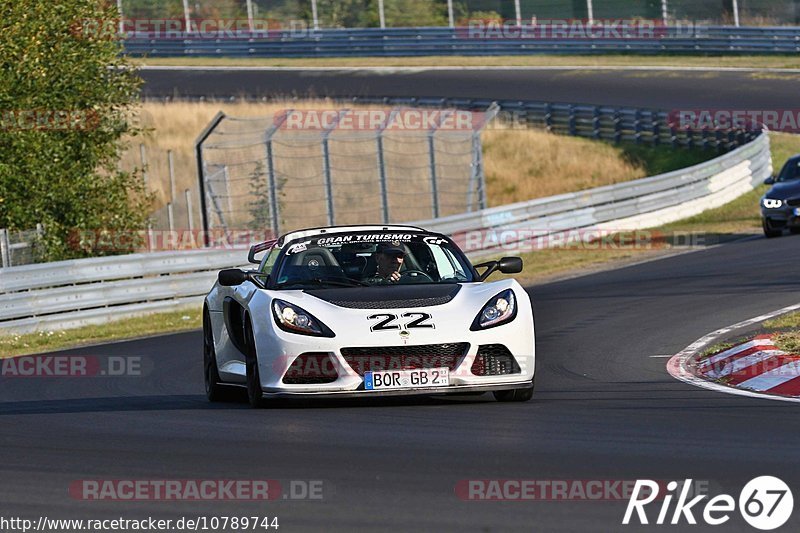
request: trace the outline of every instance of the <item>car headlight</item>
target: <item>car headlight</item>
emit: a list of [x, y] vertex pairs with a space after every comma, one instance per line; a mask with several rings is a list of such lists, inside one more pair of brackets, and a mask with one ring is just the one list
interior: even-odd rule
[[308, 312], [297, 306], [276, 298], [272, 304], [273, 313], [276, 323], [280, 329], [288, 332], [312, 336], [329, 337], [334, 337], [335, 335], [330, 329]]
[[781, 207], [783, 203], [781, 199], [776, 199], [764, 198], [762, 202], [764, 207], [767, 208], [772, 209]]
[[515, 296], [511, 289], [507, 289], [493, 297], [483, 308], [479, 314], [477, 315], [470, 328], [471, 331], [475, 331], [489, 328], [504, 324], [511, 321], [516, 317], [517, 309]]

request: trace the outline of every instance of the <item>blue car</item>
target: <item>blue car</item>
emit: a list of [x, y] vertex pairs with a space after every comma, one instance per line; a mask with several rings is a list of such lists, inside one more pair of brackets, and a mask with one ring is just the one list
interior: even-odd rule
[[784, 229], [788, 229], [792, 234], [800, 233], [800, 154], [792, 157], [787, 161], [778, 175], [767, 179], [764, 183], [772, 186], [761, 199], [762, 226], [765, 236], [769, 238], [781, 236]]

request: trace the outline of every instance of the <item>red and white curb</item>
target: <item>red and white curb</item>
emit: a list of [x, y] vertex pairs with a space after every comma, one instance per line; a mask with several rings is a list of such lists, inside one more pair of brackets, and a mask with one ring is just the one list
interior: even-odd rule
[[748, 342], [736, 346], [701, 360], [697, 360], [702, 349], [735, 330], [753, 325], [792, 311], [800, 310], [800, 304], [796, 304], [721, 329], [702, 337], [674, 356], [667, 363], [667, 371], [678, 380], [703, 388], [731, 394], [794, 402], [800, 402], [800, 357], [791, 355], [779, 350], [773, 345], [769, 335], [761, 335]]

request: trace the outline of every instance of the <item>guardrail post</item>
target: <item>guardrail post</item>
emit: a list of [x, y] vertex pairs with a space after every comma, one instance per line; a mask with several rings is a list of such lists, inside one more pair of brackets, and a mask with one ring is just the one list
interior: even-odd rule
[[621, 142], [622, 132], [622, 122], [621, 115], [619, 109], [615, 109], [614, 114], [614, 142], [618, 144]]
[[551, 107], [549, 103], [544, 103], [544, 121], [547, 132], [550, 133], [552, 132], [552, 116]]
[[596, 105], [593, 109], [593, 123], [592, 121], [593, 129], [593, 139], [600, 139], [600, 110]]
[[657, 115], [651, 112], [651, 133], [652, 137], [651, 141], [654, 146], [660, 145], [660, 124]]
[[337, 126], [342, 117], [350, 111], [346, 109], [338, 113], [336, 119], [324, 131], [322, 135], [323, 169], [325, 188], [325, 195], [326, 199], [328, 224], [332, 226], [335, 225], [334, 198], [333, 197], [331, 170], [330, 162], [329, 141], [329, 137], [332, 132]]
[[641, 121], [640, 110], [636, 109], [634, 112], [634, 120], [635, 144], [641, 144]]
[[569, 135], [573, 136], [577, 136], [576, 123], [576, 118], [574, 106], [570, 105], [568, 107], [569, 114], [568, 123], [568, 129]]
[[10, 251], [8, 235], [8, 230], [4, 228], [0, 228], [0, 255], [3, 269], [11, 266], [10, 255]]
[[677, 148], [678, 144], [677, 131], [676, 127], [672, 124], [670, 124], [670, 142], [672, 149], [673, 149]]
[[708, 148], [709, 146], [709, 135], [708, 128], [704, 127], [702, 130], [701, 136], [702, 142], [702, 146], [704, 150]]

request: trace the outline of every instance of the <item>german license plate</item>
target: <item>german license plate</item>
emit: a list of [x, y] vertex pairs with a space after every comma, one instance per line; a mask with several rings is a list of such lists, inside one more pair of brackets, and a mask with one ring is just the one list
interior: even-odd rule
[[449, 386], [449, 368], [444, 368], [422, 369], [406, 370], [370, 371], [364, 373], [365, 390], [389, 390], [423, 388]]

